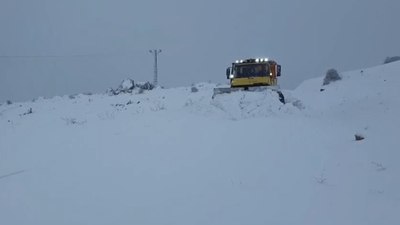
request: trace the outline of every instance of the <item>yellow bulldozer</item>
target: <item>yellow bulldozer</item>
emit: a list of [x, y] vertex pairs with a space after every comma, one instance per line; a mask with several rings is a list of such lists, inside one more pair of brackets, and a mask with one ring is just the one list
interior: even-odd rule
[[279, 100], [284, 104], [284, 97], [282, 93], [278, 90], [277, 81], [277, 77], [281, 76], [281, 66], [274, 61], [267, 58], [252, 58], [250, 59], [240, 60], [236, 60], [232, 65], [226, 69], [226, 76], [230, 81], [230, 87], [218, 87], [214, 89], [213, 99], [218, 94], [228, 93], [241, 90], [246, 91], [262, 91], [267, 89], [271, 89], [277, 92], [279, 96]]

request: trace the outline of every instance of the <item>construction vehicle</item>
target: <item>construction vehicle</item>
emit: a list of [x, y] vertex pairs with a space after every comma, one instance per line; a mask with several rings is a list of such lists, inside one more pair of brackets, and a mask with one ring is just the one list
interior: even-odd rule
[[277, 92], [279, 96], [279, 100], [284, 104], [284, 97], [282, 93], [278, 90], [277, 81], [277, 77], [281, 76], [281, 66], [274, 61], [267, 58], [252, 58], [250, 59], [240, 60], [236, 60], [232, 65], [226, 69], [226, 75], [227, 79], [230, 79], [230, 87], [219, 87], [214, 89], [213, 99], [217, 94], [230, 93], [236, 91], [242, 90], [247, 91], [262, 91], [267, 89], [271, 89]]

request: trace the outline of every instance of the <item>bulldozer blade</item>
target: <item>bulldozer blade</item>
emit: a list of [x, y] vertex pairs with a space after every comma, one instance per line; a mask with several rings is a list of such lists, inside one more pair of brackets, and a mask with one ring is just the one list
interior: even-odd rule
[[264, 91], [268, 89], [272, 89], [271, 87], [263, 86], [261, 87], [224, 87], [214, 88], [213, 98], [217, 95], [221, 94], [234, 92], [237, 91], [254, 91], [252, 92], [259, 91]]
[[285, 104], [285, 100], [284, 96], [277, 86], [259, 86], [257, 87], [224, 87], [214, 88], [212, 99], [214, 99], [216, 95], [217, 95], [234, 92], [237, 91], [243, 91], [260, 92], [268, 90], [271, 90], [277, 92], [279, 97], [279, 101], [280, 101], [284, 104]]
[[232, 92], [232, 88], [228, 87], [223, 87], [219, 88], [214, 88], [214, 90], [213, 97], [217, 95], [226, 93], [230, 93]]

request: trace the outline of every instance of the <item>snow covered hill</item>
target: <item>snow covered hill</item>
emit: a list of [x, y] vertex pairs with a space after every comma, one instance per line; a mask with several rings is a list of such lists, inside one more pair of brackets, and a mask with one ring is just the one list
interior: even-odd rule
[[[82, 225], [95, 224], [186, 224], [231, 225], [253, 224], [400, 224], [400, 154], [398, 150], [400, 104], [399, 100], [400, 62], [395, 62], [373, 68], [343, 73], [343, 79], [326, 86], [321, 86], [323, 78], [310, 79], [293, 91], [283, 91], [288, 102], [282, 105], [275, 92], [239, 92], [212, 97], [213, 84], [204, 83], [185, 88], [163, 89], [113, 96], [101, 94], [58, 97], [0, 106], [0, 224]], [[365, 140], [355, 141], [355, 133], [364, 136]]]

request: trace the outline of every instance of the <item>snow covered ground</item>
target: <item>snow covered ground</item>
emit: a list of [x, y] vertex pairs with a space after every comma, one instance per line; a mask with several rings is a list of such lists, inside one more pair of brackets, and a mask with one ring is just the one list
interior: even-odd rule
[[[293, 91], [284, 91], [288, 104], [281, 104], [275, 92], [239, 92], [212, 97], [213, 84], [204, 83], [196, 85], [197, 93], [190, 88], [159, 89], [138, 93], [110, 96], [101, 94], [58, 97], [0, 106], [0, 224], [11, 225], [42, 224], [49, 225], [169, 224], [173, 225], [202, 224], [212, 225], [303, 224], [364, 224], [400, 224], [400, 154], [398, 145], [400, 124], [400, 91], [400, 63], [396, 62], [373, 68], [343, 73], [343, 79], [327, 86], [321, 86], [323, 78], [308, 80]], [[366, 137], [361, 141], [354, 141], [355, 133]]]

